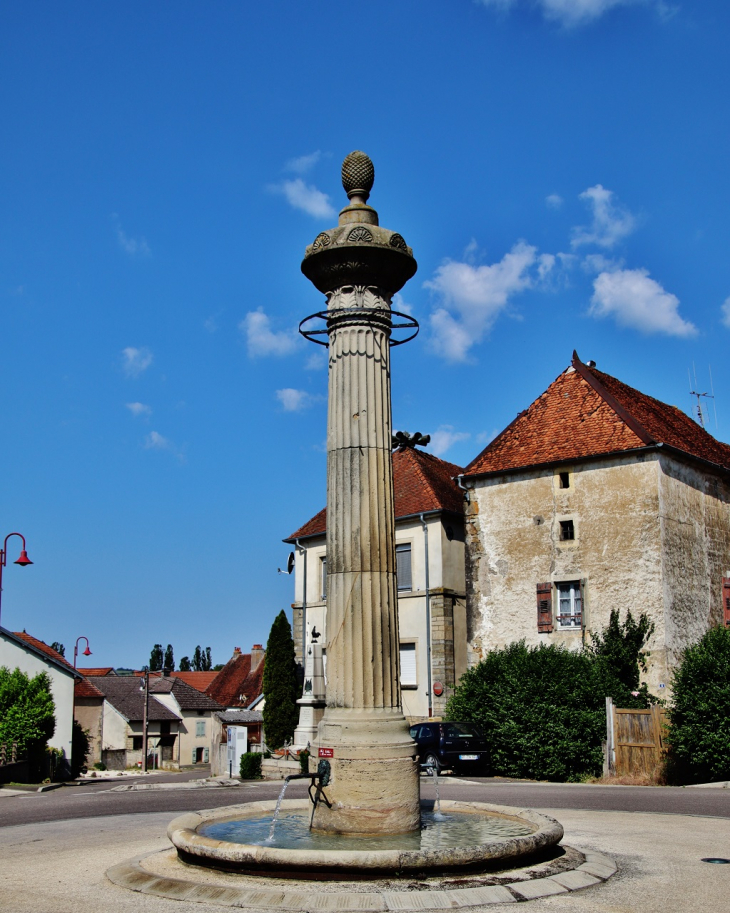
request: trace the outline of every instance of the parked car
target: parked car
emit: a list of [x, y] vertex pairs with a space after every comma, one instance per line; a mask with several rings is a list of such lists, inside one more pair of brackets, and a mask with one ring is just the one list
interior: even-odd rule
[[435, 768], [438, 773], [445, 768], [461, 772], [479, 773], [485, 768], [488, 756], [488, 747], [484, 734], [478, 725], [465, 722], [425, 722], [412, 725], [410, 734], [417, 744], [420, 764]]

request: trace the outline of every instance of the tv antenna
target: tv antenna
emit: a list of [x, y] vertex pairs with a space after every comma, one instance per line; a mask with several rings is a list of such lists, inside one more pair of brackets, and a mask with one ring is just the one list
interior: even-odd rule
[[702, 399], [712, 399], [715, 422], [715, 428], [717, 431], [717, 416], [715, 403], [714, 390], [710, 365], [708, 369], [710, 380], [710, 392], [700, 392], [697, 380], [695, 366], [693, 361], [692, 372], [694, 375], [694, 390], [692, 383], [692, 376], [688, 369], [688, 374], [690, 389], [690, 395], [696, 397], [696, 404], [693, 405], [693, 413], [696, 420], [700, 426], [704, 429], [708, 421], [707, 408]]

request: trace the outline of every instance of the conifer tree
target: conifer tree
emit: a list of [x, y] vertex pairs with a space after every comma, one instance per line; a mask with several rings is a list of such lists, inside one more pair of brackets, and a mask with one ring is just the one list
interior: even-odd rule
[[263, 679], [263, 692], [265, 700], [263, 715], [265, 737], [268, 747], [276, 749], [282, 747], [287, 741], [292, 739], [298, 720], [298, 708], [296, 701], [299, 696], [299, 689], [297, 680], [294, 644], [290, 624], [283, 609], [274, 621], [267, 641]]
[[149, 669], [151, 671], [158, 671], [162, 669], [163, 665], [163, 652], [162, 645], [158, 643], [153, 646], [150, 656]]
[[172, 645], [168, 644], [164, 654], [164, 662], [163, 669], [170, 671], [174, 671], [175, 668], [175, 664]]

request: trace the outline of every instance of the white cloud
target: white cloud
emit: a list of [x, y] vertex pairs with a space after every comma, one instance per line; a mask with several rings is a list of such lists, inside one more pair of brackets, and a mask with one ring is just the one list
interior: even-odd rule
[[138, 377], [153, 363], [153, 354], [148, 348], [144, 347], [139, 348], [131, 347], [126, 347], [122, 352], [123, 365], [122, 366], [125, 374], [129, 377]]
[[441, 456], [456, 443], [470, 438], [470, 434], [465, 432], [456, 432], [452, 425], [441, 425], [436, 432], [431, 434], [431, 440], [429, 449], [437, 456]]
[[478, 434], [475, 439], [477, 444], [487, 444], [491, 442], [496, 437], [499, 432], [499, 429], [495, 428], [490, 432], [484, 431]]
[[126, 407], [135, 417], [146, 416], [150, 416], [152, 413], [152, 408], [148, 405], [138, 402], [126, 403]]
[[722, 322], [726, 327], [730, 328], [730, 296], [724, 302], [721, 308], [722, 318]]
[[302, 390], [298, 390], [293, 388], [285, 388], [276, 391], [276, 397], [283, 407], [284, 411], [291, 412], [295, 412], [302, 411], [322, 399], [320, 395], [314, 395]]
[[113, 212], [112, 216], [119, 245], [125, 252], [131, 255], [149, 256], [151, 252], [150, 248], [146, 240], [143, 236], [137, 237], [132, 237], [126, 234], [122, 228], [117, 214]]
[[323, 370], [328, 368], [328, 359], [326, 350], [321, 347], [317, 347], [316, 350], [312, 351], [306, 360], [305, 365], [305, 370]]
[[321, 150], [316, 150], [315, 152], [302, 156], [291, 159], [285, 164], [285, 170], [292, 171], [299, 174], [304, 174], [311, 170], [319, 161], [322, 156]]
[[563, 198], [559, 195], [554, 193], [549, 195], [545, 198], [545, 202], [548, 208], [556, 210], [562, 207], [563, 203]]
[[679, 299], [667, 291], [657, 282], [649, 277], [648, 271], [644, 269], [633, 269], [601, 273], [595, 280], [590, 312], [592, 316], [601, 317], [613, 316], [619, 325], [639, 330], [644, 333], [661, 333], [681, 337], [695, 336], [698, 330], [693, 324], [683, 319], [678, 313]]
[[636, 219], [628, 210], [615, 202], [613, 192], [598, 184], [580, 194], [579, 198], [587, 203], [592, 210], [593, 220], [590, 227], [583, 226], [574, 228], [571, 244], [573, 248], [587, 244], [592, 244], [607, 248], [611, 248], [619, 241], [633, 232], [636, 227]]
[[298, 337], [296, 331], [271, 331], [270, 320], [261, 307], [255, 311], [249, 312], [239, 324], [239, 328], [246, 337], [249, 357], [257, 357], [271, 355], [281, 356], [289, 354], [298, 347]]
[[185, 455], [181, 452], [173, 442], [156, 431], [152, 431], [146, 436], [144, 444], [145, 449], [170, 452], [181, 464], [186, 462]]
[[581, 266], [584, 271], [589, 273], [612, 272], [622, 267], [624, 263], [623, 259], [614, 259], [607, 257], [602, 254], [590, 254], [585, 256], [581, 262]]
[[436, 352], [449, 361], [466, 361], [470, 347], [479, 342], [489, 330], [499, 315], [507, 306], [511, 297], [534, 284], [531, 268], [538, 264], [538, 271], [544, 275], [550, 267], [549, 260], [538, 258], [536, 248], [520, 240], [497, 264], [476, 266], [463, 262], [448, 261], [438, 268], [433, 279], [423, 284], [441, 296], [441, 305], [431, 314], [432, 345]]
[[329, 202], [329, 196], [318, 189], [313, 185], [308, 185], [300, 177], [290, 180], [286, 180], [278, 184], [268, 186], [271, 191], [283, 195], [291, 206], [304, 212], [316, 218], [327, 218], [334, 217], [335, 211]]
[[[643, 5], [653, 6], [660, 14], [666, 15], [672, 11], [664, 0], [529, 0], [530, 4], [541, 9], [545, 18], [556, 22], [567, 27], [582, 25], [597, 19], [605, 13], [612, 9], [620, 6]], [[519, 0], [480, 0], [484, 6], [493, 7], [503, 12], [518, 4]]]

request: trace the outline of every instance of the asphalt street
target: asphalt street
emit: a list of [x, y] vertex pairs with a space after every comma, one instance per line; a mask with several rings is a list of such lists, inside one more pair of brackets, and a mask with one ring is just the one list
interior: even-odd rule
[[[221, 807], [251, 801], [276, 799], [282, 784], [276, 781], [250, 781], [234, 787], [192, 789], [184, 784], [201, 777], [200, 771], [153, 776], [143, 781], [129, 778], [122, 781], [98, 782], [82, 786], [64, 787], [48, 792], [6, 796], [0, 789], [0, 827], [32, 823], [161, 812], [178, 813], [212, 807]], [[445, 777], [440, 781], [442, 794], [449, 798], [523, 807], [648, 813], [730, 818], [730, 790], [665, 787], [635, 787], [542, 783], [485, 778], [464, 779]], [[295, 781], [288, 787], [287, 798], [306, 797], [306, 784]], [[140, 782], [164, 785], [162, 789], [118, 790], [120, 786], [128, 787]], [[433, 796], [432, 784], [424, 780], [422, 786], [423, 796]]]

